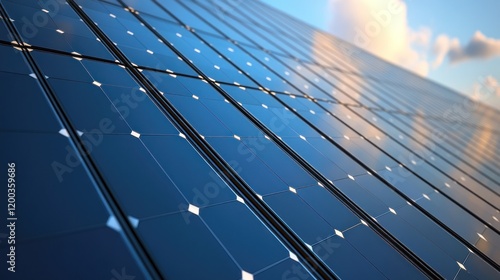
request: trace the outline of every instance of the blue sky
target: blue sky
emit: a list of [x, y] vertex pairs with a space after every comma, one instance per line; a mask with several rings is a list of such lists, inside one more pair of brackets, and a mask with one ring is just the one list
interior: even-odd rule
[[[348, 41], [355, 43], [353, 30], [357, 27], [362, 28], [365, 23], [373, 19], [370, 12], [384, 10], [390, 1], [395, 1], [405, 6], [405, 11], [394, 17], [391, 23], [378, 38], [374, 38], [369, 50], [384, 58], [465, 94], [472, 96], [500, 110], [500, 15], [500, 0], [467, 1], [397, 0], [290, 0], [262, 0], [262, 1]], [[389, 40], [396, 41], [397, 49], [387, 50], [386, 45]], [[485, 91], [491, 93], [486, 96]]]

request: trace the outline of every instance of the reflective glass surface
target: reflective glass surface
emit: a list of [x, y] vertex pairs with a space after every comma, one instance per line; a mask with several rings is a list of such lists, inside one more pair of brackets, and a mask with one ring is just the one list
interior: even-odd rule
[[499, 111], [392, 65], [329, 34], [322, 32], [258, 1], [201, 0], [75, 0], [31, 1], [0, 0], [0, 157], [4, 170], [0, 175], [2, 182], [13, 183], [2, 196], [1, 219], [17, 226], [0, 230], [0, 252], [5, 256], [14, 250], [16, 274], [7, 270], [14, 265], [4, 261], [0, 267], [0, 279], [360, 279], [500, 279], [500, 148]]

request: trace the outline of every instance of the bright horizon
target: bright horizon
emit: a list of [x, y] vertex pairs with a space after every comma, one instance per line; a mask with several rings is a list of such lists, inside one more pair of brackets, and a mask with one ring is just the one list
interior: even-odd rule
[[[489, 0], [466, 4], [447, 0], [438, 3], [428, 0], [417, 1], [407, 0], [362, 0], [352, 1], [330, 0], [313, 0], [308, 2], [296, 0], [262, 0], [262, 1], [310, 24], [358, 46], [382, 58], [420, 75], [500, 110], [500, 28], [500, 20], [497, 13], [500, 9], [500, 2]], [[362, 40], [368, 38], [367, 43]]]

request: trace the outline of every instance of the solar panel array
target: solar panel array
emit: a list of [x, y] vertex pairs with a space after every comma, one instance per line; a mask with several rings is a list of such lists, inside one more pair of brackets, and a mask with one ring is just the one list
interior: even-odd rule
[[[403, 278], [500, 279], [500, 223], [499, 112], [382, 60], [350, 44], [311, 27], [260, 2], [233, 0], [186, 1], [90, 0], [0, 0], [0, 78], [2, 93], [0, 124], [2, 165], [13, 161], [16, 166], [16, 273], [7, 270], [8, 263], [3, 260], [0, 279], [315, 279], [399, 279]], [[5, 227], [0, 232], [2, 260], [11, 251]], [[8, 212], [1, 208], [1, 221], [8, 221]], [[3, 183], [7, 181], [7, 172], [1, 173]], [[491, 94], [485, 86], [481, 94]]]

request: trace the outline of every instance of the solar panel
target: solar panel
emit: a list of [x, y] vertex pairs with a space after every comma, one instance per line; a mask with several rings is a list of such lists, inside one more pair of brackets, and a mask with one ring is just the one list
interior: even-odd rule
[[338, 279], [461, 278], [496, 279], [500, 277], [500, 242], [498, 129], [499, 112], [439, 85], [415, 75], [257, 1], [184, 1], [78, 0], [37, 2], [0, 0], [0, 77], [2, 93], [0, 133], [2, 161], [16, 164], [1, 175], [2, 181], [15, 176], [15, 195], [6, 194], [0, 219], [16, 225], [0, 231], [0, 251], [10, 262], [2, 262], [1, 279], [51, 278], [128, 279]]

